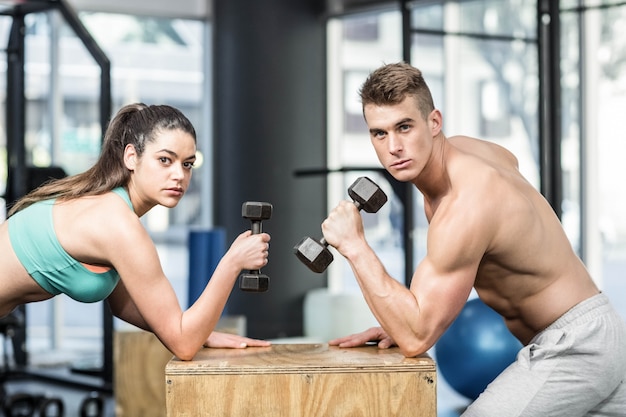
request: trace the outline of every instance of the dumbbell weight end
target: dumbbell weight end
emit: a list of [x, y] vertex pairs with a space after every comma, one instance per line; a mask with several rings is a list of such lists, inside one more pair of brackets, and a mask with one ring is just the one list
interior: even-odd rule
[[268, 290], [269, 286], [269, 277], [264, 274], [246, 273], [242, 273], [239, 278], [239, 287], [242, 291], [251, 292], [263, 292]]
[[328, 244], [324, 238], [318, 241], [309, 237], [304, 237], [294, 248], [294, 253], [298, 258], [303, 263], [312, 271], [316, 273], [320, 273], [324, 272], [333, 260], [335, 258], [328, 248]]

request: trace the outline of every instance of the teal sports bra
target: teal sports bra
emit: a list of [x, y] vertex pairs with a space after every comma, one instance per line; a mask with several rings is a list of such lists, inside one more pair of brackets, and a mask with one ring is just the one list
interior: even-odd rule
[[[35, 203], [11, 216], [7, 221], [11, 245], [19, 260], [33, 279], [46, 291], [53, 295], [65, 294], [77, 301], [88, 303], [104, 300], [111, 294], [119, 281], [119, 274], [113, 269], [100, 273], [91, 271], [78, 261], [70, 256], [61, 246], [54, 230], [52, 218], [52, 207], [57, 199], [52, 199]], [[122, 198], [133, 209], [129, 196], [124, 188], [119, 187], [111, 190]]]

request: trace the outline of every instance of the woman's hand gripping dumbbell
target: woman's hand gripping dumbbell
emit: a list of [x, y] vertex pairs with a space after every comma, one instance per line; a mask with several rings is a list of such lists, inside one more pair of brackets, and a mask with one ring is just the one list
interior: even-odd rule
[[[273, 211], [273, 207], [271, 203], [263, 202], [249, 201], [242, 204], [242, 217], [251, 221], [251, 228], [252, 234], [258, 234], [262, 233], [262, 221], [270, 219]], [[239, 287], [242, 291], [253, 292], [264, 292], [268, 290], [270, 278], [259, 270], [250, 270], [241, 273], [239, 279]]]

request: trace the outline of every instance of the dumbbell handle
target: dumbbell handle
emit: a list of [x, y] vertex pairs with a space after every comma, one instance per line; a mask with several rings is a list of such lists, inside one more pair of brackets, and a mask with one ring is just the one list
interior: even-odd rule
[[[267, 291], [269, 284], [269, 277], [266, 275], [261, 273], [260, 269], [244, 272], [240, 275], [239, 282], [239, 286], [242, 291], [251, 292], [262, 292]], [[253, 220], [251, 230], [253, 234], [260, 234], [262, 231], [262, 224], [260, 220]]]
[[256, 234], [261, 234], [262, 232], [262, 224], [261, 220], [252, 220], [251, 223], [251, 231], [253, 235]]
[[[261, 234], [262, 232], [262, 221], [260, 220], [256, 220], [256, 219], [251, 221], [251, 229], [252, 235]], [[260, 269], [256, 269], [258, 270], [251, 270], [250, 273], [255, 274], [260, 274]]]
[[[326, 247], [329, 245], [324, 236], [323, 238], [319, 239], [319, 242]], [[361, 204], [358, 201], [354, 200], [353, 199], [353, 203], [357, 208], [360, 211], [362, 208]]]

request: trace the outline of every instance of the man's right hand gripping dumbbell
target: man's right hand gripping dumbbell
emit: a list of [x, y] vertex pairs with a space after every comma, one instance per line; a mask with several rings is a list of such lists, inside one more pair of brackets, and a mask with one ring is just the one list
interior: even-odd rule
[[[324, 272], [333, 260], [334, 258], [328, 247], [326, 240], [322, 237], [319, 241], [307, 236], [302, 239], [294, 248], [295, 255], [310, 269], [314, 272], [319, 273]], [[386, 203], [387, 197], [380, 187], [367, 177], [359, 177], [348, 189], [348, 193], [356, 207], [370, 213], [375, 213]]]

